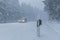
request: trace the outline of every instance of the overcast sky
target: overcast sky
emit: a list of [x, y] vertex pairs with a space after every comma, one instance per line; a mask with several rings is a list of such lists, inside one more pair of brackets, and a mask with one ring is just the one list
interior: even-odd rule
[[23, 2], [27, 4], [31, 4], [33, 6], [38, 8], [42, 10], [44, 7], [44, 5], [42, 1], [44, 0], [19, 0], [20, 3], [24, 3]]

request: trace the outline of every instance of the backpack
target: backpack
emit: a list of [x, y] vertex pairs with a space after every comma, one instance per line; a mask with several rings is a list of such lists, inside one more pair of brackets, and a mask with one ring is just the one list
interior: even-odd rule
[[37, 22], [37, 27], [41, 25], [42, 25], [42, 20], [39, 19]]

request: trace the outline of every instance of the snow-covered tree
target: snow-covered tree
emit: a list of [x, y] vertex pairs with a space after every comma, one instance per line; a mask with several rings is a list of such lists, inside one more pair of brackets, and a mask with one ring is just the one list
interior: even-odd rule
[[60, 0], [46, 0], [44, 1], [43, 1], [45, 5], [45, 9], [49, 14], [49, 19], [52, 20], [50, 19], [55, 20], [60, 20]]
[[38, 11], [36, 9], [38, 8], [34, 8], [30, 5], [29, 4], [27, 5], [24, 3], [23, 3], [20, 5], [18, 1], [19, 0], [4, 0], [0, 1], [0, 22], [13, 22], [17, 20], [19, 20], [24, 17], [28, 18], [26, 19], [30, 21], [35, 21], [37, 19], [37, 15]]
[[21, 13], [20, 12], [21, 8], [20, 10], [20, 4], [19, 6], [18, 0], [4, 0], [0, 1], [0, 15], [2, 13], [0, 20], [7, 22], [12, 20], [16, 20], [21, 18]]

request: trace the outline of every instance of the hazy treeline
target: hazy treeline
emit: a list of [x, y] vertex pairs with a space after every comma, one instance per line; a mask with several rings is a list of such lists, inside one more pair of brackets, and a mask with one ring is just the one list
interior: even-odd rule
[[0, 0], [0, 23], [4, 22], [2, 23], [7, 22], [13, 22], [22, 18], [22, 17], [26, 17], [28, 21], [35, 21], [36, 20], [38, 11], [37, 12], [38, 9], [37, 8], [33, 8], [31, 5], [27, 5], [24, 3], [23, 3], [20, 5], [18, 1], [19, 0]]
[[50, 21], [51, 20], [55, 20], [60, 21], [60, 0], [47, 0], [43, 1], [45, 5], [45, 9], [48, 13]]

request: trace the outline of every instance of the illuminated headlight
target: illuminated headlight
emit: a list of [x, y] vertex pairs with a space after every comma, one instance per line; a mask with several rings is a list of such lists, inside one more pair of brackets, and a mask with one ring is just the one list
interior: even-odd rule
[[24, 22], [25, 22], [25, 20], [21, 20]]
[[22, 20], [17, 20], [17, 22], [22, 23], [26, 22], [25, 21], [24, 19]]

